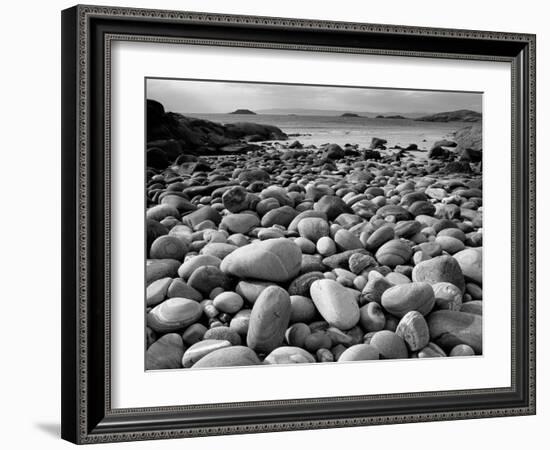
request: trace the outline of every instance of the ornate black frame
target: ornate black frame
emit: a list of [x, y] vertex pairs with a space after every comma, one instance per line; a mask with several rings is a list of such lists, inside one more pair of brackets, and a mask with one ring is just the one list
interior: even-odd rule
[[[62, 12], [62, 369], [62, 437], [76, 443], [89, 443], [365, 425], [535, 414], [535, 35], [528, 34], [442, 29], [354, 23], [105, 7], [79, 5]], [[510, 388], [351, 397], [339, 397], [176, 407], [115, 410], [110, 405], [110, 353], [109, 349], [110, 305], [109, 227], [110, 159], [110, 43], [114, 40], [129, 40], [235, 46], [463, 59], [506, 61], [512, 65], [512, 309], [512, 384]]]

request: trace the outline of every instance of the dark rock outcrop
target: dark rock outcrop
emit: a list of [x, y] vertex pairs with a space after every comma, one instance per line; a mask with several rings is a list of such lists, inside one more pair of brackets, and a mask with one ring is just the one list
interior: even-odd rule
[[244, 122], [233, 123], [225, 125], [207, 120], [182, 115], [177, 113], [167, 112], [162, 104], [153, 100], [147, 100], [147, 146], [148, 166], [157, 169], [161, 170], [176, 160], [181, 155], [204, 155], [246, 153], [251, 150], [257, 150], [259, 147], [248, 142], [274, 140], [287, 140], [287, 135], [275, 126]]
[[481, 151], [482, 149], [482, 128], [481, 124], [476, 124], [467, 126], [460, 129], [454, 133], [454, 138], [457, 143], [457, 151], [460, 152], [465, 149], [469, 149]]
[[446, 159], [450, 157], [451, 153], [450, 151], [440, 146], [435, 146], [429, 151], [428, 155], [428, 159]]
[[369, 148], [372, 149], [380, 149], [384, 150], [386, 149], [385, 145], [387, 142], [387, 140], [375, 137], [373, 137]]
[[256, 113], [248, 109], [238, 109], [230, 113], [231, 114], [250, 115], [256, 115]]
[[418, 121], [441, 122], [450, 122], [454, 121], [469, 122], [480, 122], [482, 119], [482, 114], [478, 112], [466, 109], [451, 111], [438, 113], [424, 116], [414, 119]]
[[324, 157], [335, 160], [343, 158], [345, 156], [345, 152], [339, 145], [335, 144], [330, 144], [326, 147]]

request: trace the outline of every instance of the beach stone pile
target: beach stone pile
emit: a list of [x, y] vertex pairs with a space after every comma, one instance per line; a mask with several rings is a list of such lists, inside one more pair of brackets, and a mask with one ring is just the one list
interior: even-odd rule
[[288, 144], [261, 143], [248, 153], [183, 159], [165, 168], [147, 168], [146, 369], [196, 368], [274, 364], [342, 362], [387, 359], [482, 355], [482, 187], [480, 169], [473, 164], [469, 173], [450, 173], [444, 161], [421, 160], [401, 151], [399, 159], [354, 146], [327, 145], [317, 149]]

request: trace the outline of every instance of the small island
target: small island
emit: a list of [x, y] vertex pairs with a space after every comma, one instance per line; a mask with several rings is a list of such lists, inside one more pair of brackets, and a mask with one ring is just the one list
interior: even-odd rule
[[236, 110], [228, 114], [248, 115], [256, 115], [256, 113], [248, 109], [236, 109]]
[[386, 115], [388, 116], [381, 115], [377, 115], [376, 118], [381, 119], [405, 119], [407, 118], [401, 115]]
[[344, 113], [339, 117], [362, 117], [358, 115], [359, 114], [353, 113]]

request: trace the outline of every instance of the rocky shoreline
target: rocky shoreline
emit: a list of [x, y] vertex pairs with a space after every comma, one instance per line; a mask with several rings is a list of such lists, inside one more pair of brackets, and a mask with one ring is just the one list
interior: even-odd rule
[[[166, 158], [148, 157], [147, 181], [146, 348], [146, 369], [160, 369], [213, 367], [480, 355], [482, 351], [482, 189], [480, 161], [467, 160], [444, 141], [438, 146], [446, 153], [426, 159], [415, 158], [416, 143], [405, 149], [386, 149], [382, 138], [369, 146], [328, 144], [319, 148], [303, 148], [299, 141], [267, 142], [258, 139], [253, 146], [243, 136], [214, 149], [208, 136], [226, 136], [227, 127], [219, 124], [203, 126], [203, 141], [190, 144], [174, 135], [180, 124], [166, 126], [165, 116], [148, 128], [149, 149], [179, 146]], [[227, 145], [246, 146], [237, 151], [220, 150]], [[275, 135], [283, 131], [262, 125]]]

